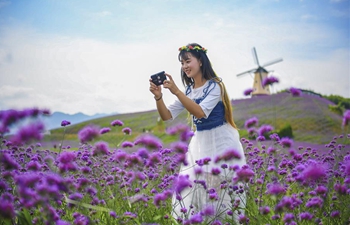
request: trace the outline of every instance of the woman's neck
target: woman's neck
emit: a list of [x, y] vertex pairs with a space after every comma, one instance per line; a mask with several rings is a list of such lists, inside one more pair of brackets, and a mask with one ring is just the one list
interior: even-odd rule
[[201, 76], [200, 77], [196, 78], [198, 77], [194, 78], [194, 84], [193, 88], [198, 88], [202, 86], [206, 83], [207, 80], [205, 79]]

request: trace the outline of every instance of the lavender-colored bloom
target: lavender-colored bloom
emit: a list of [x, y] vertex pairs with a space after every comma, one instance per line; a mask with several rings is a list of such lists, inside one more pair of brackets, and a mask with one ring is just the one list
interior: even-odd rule
[[310, 208], [313, 207], [317, 208], [321, 208], [323, 204], [323, 202], [322, 198], [321, 198], [317, 196], [315, 197], [313, 197], [307, 201], [306, 206], [306, 207]]
[[148, 150], [145, 148], [141, 148], [139, 149], [138, 149], [137, 153], [141, 158], [145, 158], [145, 159], [149, 158], [149, 154], [150, 154]]
[[5, 170], [15, 170], [20, 168], [20, 165], [14, 160], [13, 159], [9, 154], [4, 152], [2, 154], [0, 151], [0, 161]]
[[222, 171], [218, 168], [212, 168], [211, 173], [212, 175], [216, 175], [215, 176], [220, 174], [221, 172]]
[[188, 151], [188, 144], [186, 142], [180, 141], [178, 142], [172, 143], [171, 145], [171, 149], [172, 149], [176, 152], [182, 154], [186, 154]]
[[124, 215], [126, 217], [133, 218], [137, 218], [137, 214], [130, 212], [125, 212]]
[[201, 212], [201, 215], [206, 216], [211, 216], [215, 215], [215, 207], [212, 205], [208, 205], [204, 207]]
[[292, 86], [289, 90], [292, 96], [297, 97], [301, 96], [302, 93], [301, 90], [293, 87]]
[[315, 181], [323, 178], [326, 177], [326, 171], [325, 167], [321, 164], [313, 162], [310, 162], [308, 166], [304, 169], [301, 175], [301, 177], [304, 181], [308, 182], [309, 181]]
[[343, 127], [347, 126], [350, 122], [350, 110], [346, 110], [343, 115], [343, 119], [342, 124]]
[[221, 221], [217, 220], [216, 220], [212, 222], [211, 225], [222, 225]]
[[228, 149], [221, 155], [216, 157], [214, 161], [216, 163], [218, 163], [223, 160], [224, 161], [229, 161], [235, 159], [241, 159], [242, 157], [240, 153], [235, 149]]
[[243, 166], [242, 168], [238, 170], [236, 174], [238, 176], [234, 178], [234, 181], [241, 181], [248, 182], [250, 179], [251, 178], [255, 175], [254, 171], [252, 170], [248, 167]]
[[303, 212], [299, 214], [299, 217], [301, 221], [303, 220], [307, 220], [311, 221], [313, 217], [313, 215], [311, 213], [307, 212]]
[[274, 84], [274, 83], [278, 83], [279, 82], [278, 78], [277, 78], [273, 76], [268, 76], [270, 77], [266, 77], [263, 81], [262, 83], [263, 87]]
[[29, 162], [28, 162], [26, 166], [27, 170], [39, 171], [41, 169], [41, 165], [36, 161], [32, 160]]
[[11, 194], [7, 193], [3, 193], [0, 198], [0, 216], [3, 218], [11, 219], [15, 217], [15, 212], [13, 204], [14, 198]]
[[270, 213], [270, 210], [269, 206], [263, 206], [259, 208], [259, 210], [262, 215], [266, 215]]
[[109, 214], [111, 217], [116, 218], [117, 218], [117, 216], [116, 212], [112, 211], [110, 211]]
[[111, 126], [122, 126], [125, 124], [120, 120], [115, 120], [111, 122]]
[[332, 218], [340, 217], [340, 212], [336, 210], [337, 211], [332, 211], [330, 215]]
[[108, 143], [106, 142], [101, 141], [96, 143], [95, 142], [94, 148], [92, 150], [92, 154], [93, 156], [100, 155], [100, 154], [103, 155], [107, 155], [109, 154], [109, 150]]
[[126, 127], [122, 129], [122, 132], [127, 135], [131, 135], [132, 131], [132, 129], [128, 127]]
[[258, 133], [259, 136], [265, 136], [263, 135], [267, 134], [273, 130], [273, 127], [270, 125], [263, 125], [259, 128]]
[[24, 143], [27, 143], [33, 140], [41, 140], [43, 136], [44, 128], [44, 127], [43, 123], [39, 122], [34, 122], [19, 129], [16, 134], [12, 137], [11, 136], [11, 141], [15, 144], [20, 145]]
[[56, 223], [54, 224], [59, 225], [70, 225], [72, 224], [67, 221], [62, 220], [58, 220], [54, 222]]
[[61, 126], [65, 127], [66, 126], [70, 125], [72, 123], [66, 120], [64, 120], [61, 122]]
[[194, 215], [190, 218], [190, 220], [191, 224], [199, 224], [203, 222], [203, 218], [199, 213]]
[[100, 134], [104, 134], [109, 132], [112, 130], [108, 127], [103, 127], [105, 128], [101, 128], [99, 132]]
[[62, 152], [58, 157], [58, 161], [63, 164], [67, 164], [75, 160], [76, 158], [76, 156], [74, 152]]
[[99, 128], [93, 125], [89, 125], [85, 127], [78, 132], [78, 136], [81, 143], [86, 143], [90, 141], [99, 136]]
[[294, 217], [294, 214], [290, 213], [286, 213], [284, 216], [283, 220], [285, 223], [289, 223], [293, 221]]
[[252, 88], [249, 88], [244, 91], [244, 95], [247, 96], [252, 95], [250, 94], [254, 91], [253, 90]]
[[180, 136], [180, 141], [187, 142], [194, 134], [193, 130], [192, 132], [189, 126], [185, 124], [178, 124], [178, 125], [168, 128], [167, 129], [167, 133], [170, 135], [175, 135], [179, 134]]
[[280, 139], [280, 144], [283, 146], [281, 147], [290, 148], [292, 146], [293, 142], [293, 140], [287, 137], [284, 137]]
[[275, 195], [284, 194], [286, 192], [286, 188], [280, 184], [278, 183], [272, 183], [274, 184], [269, 184], [267, 188], [267, 193], [271, 195]]
[[174, 184], [174, 189], [177, 194], [181, 194], [181, 193], [184, 189], [192, 187], [191, 180], [190, 182], [189, 175], [180, 175], [175, 179]]
[[257, 126], [258, 124], [258, 119], [257, 117], [253, 117], [245, 121], [244, 127], [247, 129], [253, 127], [253, 126]]
[[158, 149], [162, 147], [162, 144], [160, 140], [156, 137], [152, 135], [146, 134], [148, 135], [142, 135], [133, 143], [136, 145], [142, 144], [143, 145], [146, 147], [153, 149]]
[[134, 143], [129, 141], [124, 141], [121, 145], [122, 148], [128, 148], [131, 147], [129, 148], [134, 147]]
[[255, 139], [259, 142], [261, 142], [266, 140], [267, 139], [263, 136], [259, 136]]

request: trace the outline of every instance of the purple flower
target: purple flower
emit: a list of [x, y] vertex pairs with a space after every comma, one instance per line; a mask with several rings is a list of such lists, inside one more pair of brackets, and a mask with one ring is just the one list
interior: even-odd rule
[[267, 206], [263, 206], [259, 208], [259, 210], [262, 215], [266, 215], [270, 213], [270, 208]]
[[132, 128], [126, 127], [122, 129], [122, 132], [127, 135], [131, 135], [132, 131], [131, 129]]
[[229, 161], [235, 159], [241, 159], [242, 157], [240, 153], [235, 149], [230, 149], [226, 150], [222, 155], [216, 157], [214, 161], [216, 163], [218, 163], [223, 160], [224, 161]]
[[76, 156], [74, 152], [62, 152], [58, 157], [58, 161], [63, 164], [67, 164], [75, 160], [76, 158]]
[[291, 87], [289, 90], [292, 96], [296, 97], [301, 96], [302, 93], [301, 90], [297, 89], [298, 88]]
[[61, 126], [65, 127], [66, 126], [70, 125], [72, 123], [66, 120], [64, 120], [61, 122]]
[[125, 124], [121, 121], [119, 120], [115, 120], [111, 122], [111, 126], [122, 126]]
[[245, 121], [244, 127], [247, 129], [253, 127], [253, 126], [257, 126], [258, 124], [258, 119], [257, 117], [253, 117]]
[[206, 216], [211, 216], [215, 215], [215, 209], [213, 205], [208, 205], [204, 207], [201, 212], [201, 215]]
[[342, 124], [343, 127], [347, 126], [350, 122], [350, 110], [346, 110], [343, 115], [343, 119]]
[[284, 216], [283, 221], [286, 223], [292, 222], [294, 218], [294, 214], [290, 213], [286, 213]]
[[313, 217], [313, 215], [311, 213], [307, 212], [303, 212], [299, 214], [300, 221], [301, 220], [307, 220], [311, 221]]
[[323, 178], [326, 177], [326, 171], [325, 167], [321, 164], [314, 162], [310, 162], [308, 166], [304, 169], [301, 175], [301, 177], [304, 181], [308, 182], [309, 181], [315, 181]]
[[236, 174], [238, 176], [234, 178], [234, 181], [242, 181], [247, 182], [251, 179], [250, 178], [254, 177], [255, 174], [253, 170], [252, 170], [248, 167], [243, 166], [242, 168], [238, 170]]
[[274, 83], [278, 83], [279, 82], [278, 78], [271, 76], [267, 77], [263, 80], [262, 86], [263, 84], [263, 87], [274, 84]]
[[125, 217], [136, 218], [137, 218], [137, 215], [131, 212], [125, 212], [124, 215]]
[[258, 133], [259, 136], [265, 136], [263, 135], [267, 134], [273, 130], [273, 127], [270, 125], [263, 125], [259, 128]]
[[78, 132], [78, 136], [81, 143], [86, 143], [90, 141], [99, 136], [99, 128], [93, 125], [89, 125], [85, 127]]
[[192, 187], [191, 180], [190, 182], [189, 175], [179, 175], [174, 182], [174, 189], [176, 193], [177, 194], [181, 194], [182, 191], [187, 188]]
[[106, 142], [101, 141], [96, 143], [95, 143], [94, 147], [92, 151], [92, 155], [94, 156], [102, 154], [100, 155], [107, 155], [109, 154], [109, 150], [108, 143]]
[[15, 217], [15, 212], [14, 207], [12, 203], [14, 202], [14, 198], [11, 194], [7, 193], [3, 193], [0, 198], [0, 216], [3, 218], [11, 219]]
[[337, 211], [332, 211], [330, 215], [331, 215], [332, 218], [339, 217], [340, 217], [340, 212], [336, 210]]
[[20, 165], [14, 160], [13, 159], [9, 154], [4, 152], [2, 154], [0, 151], [0, 161], [3, 166], [5, 170], [11, 170], [9, 171], [13, 170], [21, 168], [20, 167]]
[[133, 147], [134, 145], [135, 144], [129, 141], [124, 141], [121, 145], [122, 148]]
[[191, 224], [199, 224], [203, 222], [203, 220], [202, 216], [198, 213], [198, 214], [193, 215], [190, 219]]
[[213, 175], [219, 175], [221, 172], [222, 171], [218, 168], [212, 168], [211, 173]]
[[112, 130], [108, 127], [103, 127], [105, 128], [100, 129], [99, 133], [102, 134], [104, 134], [109, 132]]
[[305, 207], [311, 208], [313, 207], [318, 208], [316, 207], [320, 208], [322, 207], [323, 203], [323, 202], [322, 198], [321, 198], [317, 196], [315, 197], [311, 197], [313, 198], [309, 199], [305, 205], [307, 206]]
[[176, 152], [182, 154], [186, 154], [188, 151], [188, 144], [186, 142], [180, 141], [178, 142], [172, 143], [171, 145], [171, 149], [172, 149]]
[[284, 194], [286, 191], [285, 187], [278, 183], [273, 183], [275, 184], [271, 184], [267, 185], [267, 193], [271, 195], [275, 195]]
[[244, 91], [244, 95], [247, 96], [252, 95], [250, 94], [254, 91], [253, 90], [252, 88], [249, 88]]
[[72, 224], [68, 222], [63, 220], [59, 220], [55, 221], [55, 224], [58, 225], [70, 225]]
[[287, 137], [284, 137], [280, 139], [280, 143], [282, 146], [282, 147], [286, 148], [290, 148], [292, 146], [293, 142], [293, 140], [292, 140]]
[[142, 144], [143, 145], [146, 147], [153, 149], [158, 149], [162, 147], [162, 144], [160, 140], [156, 137], [152, 135], [146, 134], [148, 135], [142, 135], [133, 143], [136, 145]]
[[109, 213], [111, 217], [116, 218], [117, 218], [117, 216], [116, 212], [112, 211], [109, 212], [111, 213]]
[[27, 143], [33, 140], [41, 140], [43, 136], [44, 128], [44, 127], [43, 123], [39, 122], [35, 122], [33, 123], [32, 123], [19, 129], [15, 135], [11, 138], [11, 141], [15, 144], [20, 145], [24, 143]]
[[194, 134], [193, 130], [192, 132], [189, 126], [185, 124], [178, 124], [178, 125], [168, 128], [167, 129], [167, 133], [170, 135], [175, 135], [179, 134], [180, 136], [180, 141], [187, 142], [185, 141], [189, 140]]

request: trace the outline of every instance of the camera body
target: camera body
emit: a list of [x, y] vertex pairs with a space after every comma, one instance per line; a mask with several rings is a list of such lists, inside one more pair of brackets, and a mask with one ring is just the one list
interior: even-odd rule
[[158, 86], [162, 85], [167, 78], [166, 79], [165, 71], [163, 71], [158, 73], [157, 73], [153, 75], [151, 75], [151, 79], [154, 84]]

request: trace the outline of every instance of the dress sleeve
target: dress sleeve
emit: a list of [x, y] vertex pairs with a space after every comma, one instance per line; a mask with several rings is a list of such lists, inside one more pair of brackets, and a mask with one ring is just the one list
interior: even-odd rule
[[173, 102], [173, 103], [168, 106], [168, 109], [171, 114], [172, 118], [173, 119], [169, 119], [171, 120], [175, 119], [184, 109], [184, 107], [182, 103], [177, 99]]
[[219, 101], [221, 101], [221, 89], [219, 85], [217, 83], [214, 88], [211, 90], [210, 91], [206, 97], [201, 101], [199, 105], [200, 105], [204, 113], [205, 113], [205, 117], [203, 118], [208, 118], [210, 114]]

